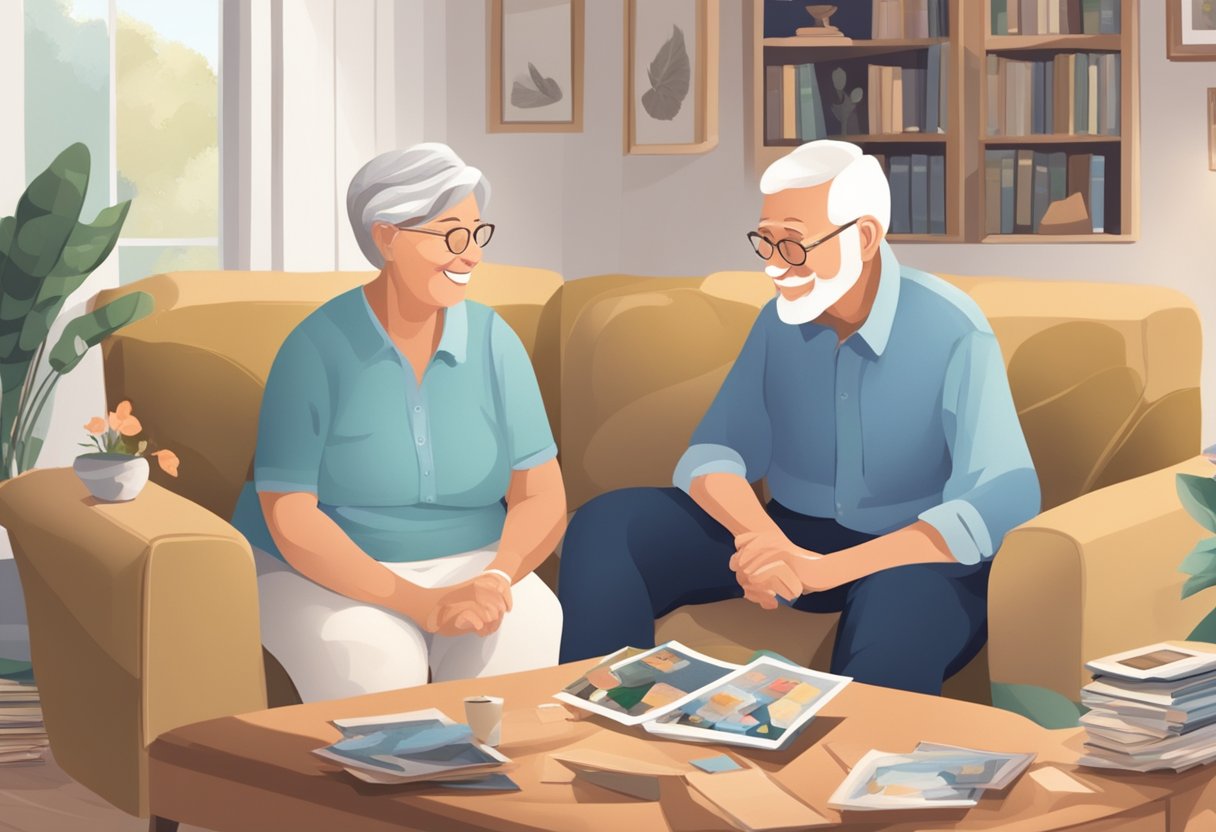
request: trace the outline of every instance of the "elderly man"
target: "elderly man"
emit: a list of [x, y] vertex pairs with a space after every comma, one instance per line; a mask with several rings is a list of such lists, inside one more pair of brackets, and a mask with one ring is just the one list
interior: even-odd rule
[[[654, 620], [682, 606], [742, 596], [769, 610], [787, 602], [799, 611], [842, 612], [830, 670], [863, 682], [933, 694], [978, 652], [986, 640], [986, 594], [991, 561], [1007, 531], [1039, 512], [1040, 489], [1013, 404], [999, 346], [985, 317], [965, 294], [934, 275], [901, 266], [884, 238], [890, 215], [890, 190], [878, 162], [850, 143], [824, 140], [802, 145], [766, 169], [759, 186], [765, 197], [757, 231], [747, 234], [778, 295], [762, 309], [737, 359], [675, 469], [674, 488], [635, 488], [605, 494], [581, 508], [570, 525], [561, 560], [559, 595], [566, 616], [560, 656], [564, 662], [654, 642]], [[773, 500], [762, 506], [750, 484], [765, 477]]]

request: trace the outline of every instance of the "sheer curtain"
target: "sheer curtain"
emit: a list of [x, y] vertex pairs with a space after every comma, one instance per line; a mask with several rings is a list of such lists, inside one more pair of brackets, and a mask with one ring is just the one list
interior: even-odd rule
[[444, 17], [442, 4], [420, 0], [225, 0], [223, 29], [222, 240], [224, 268], [314, 271], [371, 268], [359, 251], [345, 213], [345, 190], [356, 169], [379, 152], [423, 140], [443, 140]]

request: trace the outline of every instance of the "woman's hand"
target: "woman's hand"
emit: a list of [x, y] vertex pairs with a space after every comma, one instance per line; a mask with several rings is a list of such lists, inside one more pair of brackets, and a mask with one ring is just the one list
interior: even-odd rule
[[426, 590], [424, 610], [415, 620], [428, 632], [444, 635], [458, 635], [472, 631], [484, 637], [496, 631], [502, 622], [502, 618], [512, 607], [510, 585], [506, 578], [495, 573], [487, 573], [458, 584]]

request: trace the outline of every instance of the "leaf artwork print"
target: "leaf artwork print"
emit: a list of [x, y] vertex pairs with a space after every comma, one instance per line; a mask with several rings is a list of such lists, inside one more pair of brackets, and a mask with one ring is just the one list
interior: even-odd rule
[[524, 81], [514, 80], [511, 96], [511, 105], [523, 109], [539, 108], [553, 104], [561, 100], [563, 95], [560, 86], [553, 78], [543, 76], [537, 69], [533, 63], [529, 62], [528, 67], [532, 86], [528, 86]]
[[673, 33], [660, 49], [650, 64], [648, 74], [651, 88], [642, 95], [642, 104], [648, 114], [656, 120], [671, 121], [678, 114], [690, 88], [691, 68], [683, 31], [673, 24]]

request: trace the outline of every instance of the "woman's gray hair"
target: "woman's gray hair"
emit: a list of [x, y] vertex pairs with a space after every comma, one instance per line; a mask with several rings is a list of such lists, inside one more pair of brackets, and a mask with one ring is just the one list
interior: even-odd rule
[[489, 183], [479, 169], [465, 164], [450, 147], [441, 143], [420, 143], [406, 149], [386, 152], [366, 163], [353, 177], [347, 192], [347, 210], [359, 247], [370, 262], [378, 268], [385, 264], [370, 231], [374, 222], [381, 221], [396, 225], [418, 225], [431, 220], [470, 194], [474, 194], [481, 210], [487, 206], [490, 194]]

